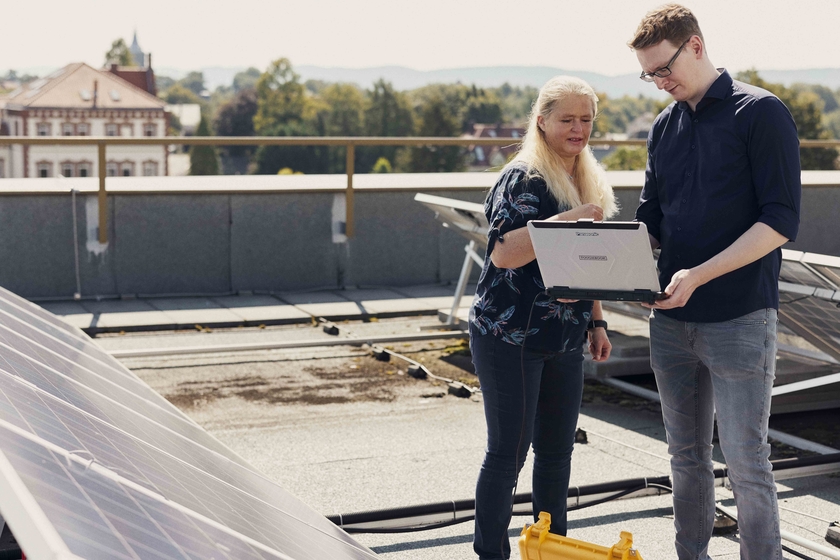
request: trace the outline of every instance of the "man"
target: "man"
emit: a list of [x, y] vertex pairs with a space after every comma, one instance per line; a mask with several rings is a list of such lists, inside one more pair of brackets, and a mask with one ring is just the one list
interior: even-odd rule
[[771, 391], [775, 372], [776, 332], [781, 245], [797, 236], [801, 187], [797, 131], [789, 111], [779, 99], [767, 91], [735, 81], [710, 61], [697, 20], [687, 8], [671, 3], [646, 14], [630, 43], [643, 69], [641, 78], [668, 92], [675, 100], [657, 117], [649, 134], [646, 178], [636, 218], [646, 224], [654, 247], [661, 246], [660, 281], [669, 297], [651, 306], [651, 361], [659, 388], [671, 459], [677, 552], [680, 559], [707, 559], [714, 518], [714, 481], [711, 457], [714, 416], [738, 509], [742, 559], [782, 559], [775, 485], [769, 460], [767, 436]]

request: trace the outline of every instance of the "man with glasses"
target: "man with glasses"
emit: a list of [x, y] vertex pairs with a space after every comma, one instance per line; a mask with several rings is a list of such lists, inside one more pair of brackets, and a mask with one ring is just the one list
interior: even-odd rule
[[767, 435], [771, 393], [775, 370], [778, 281], [782, 244], [797, 237], [801, 189], [798, 141], [795, 123], [785, 105], [770, 92], [737, 81], [711, 63], [697, 20], [688, 8], [671, 3], [646, 14], [629, 44], [642, 66], [641, 78], [668, 92], [675, 100], [656, 118], [649, 135], [646, 177], [636, 218], [646, 224], [654, 247], [660, 246], [660, 283], [669, 297], [650, 306], [651, 363], [656, 376], [671, 459], [677, 554], [680, 559], [707, 560], [715, 513], [712, 450], [713, 423], [716, 415], [719, 439], [738, 509], [741, 559], [782, 559], [775, 485], [769, 461]]

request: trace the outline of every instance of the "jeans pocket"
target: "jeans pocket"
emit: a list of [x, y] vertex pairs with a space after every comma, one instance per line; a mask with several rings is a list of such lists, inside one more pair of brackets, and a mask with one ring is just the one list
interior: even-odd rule
[[761, 309], [733, 319], [729, 320], [728, 323], [744, 326], [750, 326], [767, 325], [767, 310]]
[[767, 321], [763, 319], [757, 320], [751, 320], [743, 318], [738, 318], [727, 321], [730, 323], [743, 326], [749, 326], [766, 325]]

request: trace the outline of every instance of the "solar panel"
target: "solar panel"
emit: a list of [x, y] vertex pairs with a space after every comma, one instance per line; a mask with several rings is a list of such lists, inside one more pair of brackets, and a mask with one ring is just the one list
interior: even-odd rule
[[484, 205], [458, 200], [419, 193], [415, 195], [415, 199], [436, 212], [436, 218], [443, 222], [444, 226], [475, 242], [480, 246], [487, 247], [487, 234], [489, 227], [484, 211]]
[[816, 272], [820, 274], [834, 285], [835, 289], [840, 289], [840, 257], [810, 253], [805, 253], [802, 261], [812, 267]]
[[840, 258], [826, 255], [787, 250], [783, 250], [783, 257], [779, 281], [806, 286], [812, 286], [836, 291], [840, 289]]
[[836, 359], [840, 360], [840, 309], [836, 303], [819, 297], [798, 294], [784, 291], [780, 291], [780, 299], [779, 318], [782, 323], [794, 332], [818, 348]]
[[28, 304], [0, 288], [0, 514], [10, 526], [25, 553], [32, 558], [242, 558], [349, 559], [375, 558], [374, 554], [326, 519], [259, 473], [146, 386], [128, 370], [91, 345], [82, 332], [62, 327], [54, 317], [28, 308]]

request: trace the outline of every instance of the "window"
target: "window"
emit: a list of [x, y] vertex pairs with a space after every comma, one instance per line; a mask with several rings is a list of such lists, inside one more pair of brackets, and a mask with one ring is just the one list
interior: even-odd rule
[[134, 164], [131, 162], [123, 162], [120, 166], [120, 176], [134, 176]]
[[62, 135], [65, 136], [74, 136], [75, 134], [75, 127], [73, 123], [63, 123], [62, 126]]
[[91, 174], [91, 164], [87, 162], [82, 162], [77, 165], [77, 171], [78, 169], [77, 177], [89, 177]]
[[5, 178], [5, 163], [4, 159], [0, 159], [0, 178]]
[[143, 129], [143, 135], [147, 137], [153, 137], [157, 135], [157, 125], [150, 123], [145, 123]]
[[61, 162], [61, 175], [64, 177], [74, 177], [74, 164], [71, 162]]
[[115, 162], [108, 162], [106, 165], [106, 174], [108, 177], [112, 177], [117, 176], [118, 172], [118, 164]]
[[158, 166], [157, 162], [152, 161], [148, 161], [143, 163], [143, 176], [158, 176]]
[[119, 128], [117, 124], [111, 123], [105, 124], [105, 135], [114, 137], [119, 135]]
[[484, 149], [480, 146], [476, 146], [474, 150], [476, 161], [481, 162], [483, 162], [485, 158]]
[[89, 136], [90, 134], [90, 129], [88, 124], [86, 123], [79, 123], [76, 127], [76, 134], [79, 136]]
[[48, 123], [37, 123], [37, 136], [51, 136], [51, 125]]
[[37, 162], [37, 176], [40, 178], [46, 178], [52, 176], [52, 162]]
[[114, 102], [119, 102], [121, 99], [120, 93], [116, 90], [110, 90], [109, 94], [111, 98]]

